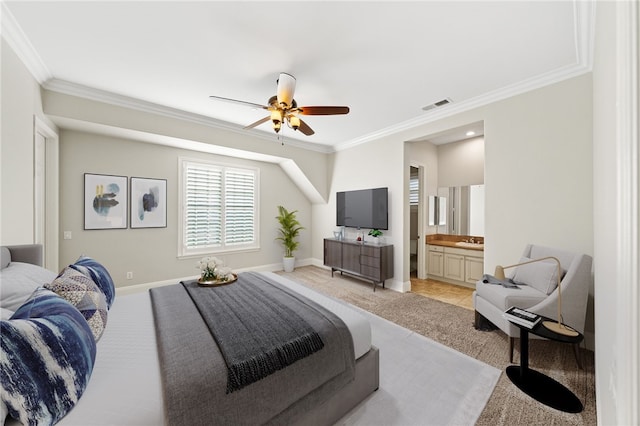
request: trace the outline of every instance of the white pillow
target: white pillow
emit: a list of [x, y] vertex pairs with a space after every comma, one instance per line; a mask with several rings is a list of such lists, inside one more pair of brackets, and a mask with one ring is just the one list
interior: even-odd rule
[[0, 308], [8, 309], [15, 312], [29, 297], [38, 287], [52, 282], [56, 278], [57, 274], [39, 266], [27, 263], [17, 262], [11, 262], [8, 267], [0, 270]]
[[9, 413], [8, 414], [8, 409], [4, 401], [0, 400], [0, 424], [4, 425]]
[[[521, 283], [530, 286], [547, 295], [551, 294], [557, 286], [557, 268], [557, 264], [554, 260], [551, 259], [519, 266], [517, 266], [513, 280], [517, 283]], [[532, 260], [532, 259], [524, 257], [520, 259], [520, 263]]]
[[[14, 311], [10, 310], [11, 309], [0, 308], [0, 320], [7, 320], [13, 315]], [[2, 424], [1, 421], [0, 424]]]

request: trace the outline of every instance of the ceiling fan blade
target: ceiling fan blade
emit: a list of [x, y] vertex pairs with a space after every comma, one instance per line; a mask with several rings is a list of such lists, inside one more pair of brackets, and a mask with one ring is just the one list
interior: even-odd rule
[[277, 81], [277, 96], [278, 104], [285, 107], [291, 107], [293, 103], [293, 99], [296, 83], [295, 77], [287, 73], [281, 73]]
[[348, 114], [350, 110], [348, 106], [306, 106], [302, 107], [298, 107], [299, 113], [305, 115], [327, 115]]
[[212, 99], [217, 100], [234, 103], [259, 109], [267, 109], [270, 107], [259, 104], [238, 100], [216, 96], [210, 95], [212, 96], [208, 96]]
[[243, 128], [244, 129], [250, 129], [262, 124], [270, 120], [270, 116], [267, 116]]
[[302, 120], [300, 120], [300, 125], [298, 129], [299, 130], [304, 134], [308, 136], [312, 135], [315, 133], [313, 129], [312, 129]]

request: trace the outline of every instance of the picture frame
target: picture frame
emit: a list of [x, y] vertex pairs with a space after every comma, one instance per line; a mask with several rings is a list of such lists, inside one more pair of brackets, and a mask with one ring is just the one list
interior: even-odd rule
[[163, 179], [136, 177], [131, 177], [130, 194], [130, 226], [132, 229], [141, 228], [162, 228], [167, 227], [167, 180]]
[[126, 176], [84, 173], [84, 230], [111, 229], [126, 229], [128, 225], [128, 182]]

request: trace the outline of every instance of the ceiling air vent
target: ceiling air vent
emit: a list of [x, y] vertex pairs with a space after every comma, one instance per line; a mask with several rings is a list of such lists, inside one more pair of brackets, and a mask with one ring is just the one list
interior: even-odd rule
[[445, 99], [439, 101], [432, 104], [426, 106], [422, 108], [425, 111], [427, 111], [440, 107], [450, 104], [453, 101], [449, 98], [445, 98]]

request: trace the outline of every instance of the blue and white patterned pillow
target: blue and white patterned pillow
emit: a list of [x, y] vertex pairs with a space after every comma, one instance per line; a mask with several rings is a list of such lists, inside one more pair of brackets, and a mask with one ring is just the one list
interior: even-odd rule
[[51, 291], [40, 287], [15, 313], [10, 320], [0, 322], [0, 398], [6, 406], [10, 416], [26, 425], [54, 424], [69, 412], [81, 397], [88, 383], [93, 369], [96, 353], [96, 343], [88, 324], [80, 312], [71, 304]]
[[115, 297], [115, 285], [107, 269], [100, 263], [89, 257], [81, 256], [71, 267], [91, 278], [95, 282], [105, 295], [107, 302], [107, 308], [111, 307]]
[[44, 287], [55, 292], [73, 305], [80, 311], [87, 321], [93, 333], [95, 340], [99, 340], [106, 326], [107, 320], [108, 310], [105, 296], [101, 290], [90, 277], [70, 267], [66, 267], [50, 284], [45, 284]]

